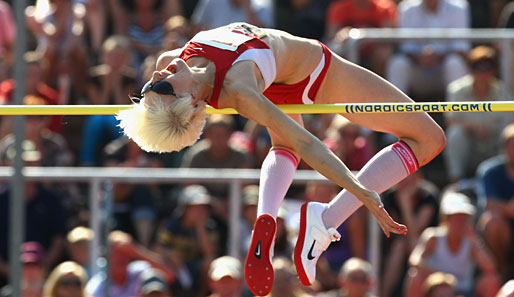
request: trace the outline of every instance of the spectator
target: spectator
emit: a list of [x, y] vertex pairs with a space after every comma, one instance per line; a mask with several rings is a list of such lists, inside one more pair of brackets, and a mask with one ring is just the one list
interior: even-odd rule
[[298, 280], [294, 266], [290, 258], [286, 257], [276, 257], [272, 263], [274, 270], [274, 282], [269, 297], [306, 297], [311, 296], [303, 291]]
[[170, 297], [169, 290], [169, 285], [166, 281], [163, 275], [159, 270], [151, 268], [141, 273], [141, 288], [140, 292], [139, 297]]
[[[165, 36], [164, 24], [168, 17], [165, 10], [159, 8], [157, 0], [133, 0], [134, 6], [130, 11], [128, 16], [129, 22], [127, 30], [127, 35], [130, 39], [132, 50], [132, 61], [133, 65], [141, 65], [146, 56], [156, 54], [161, 50], [163, 41]], [[142, 73], [138, 73], [138, 78], [141, 82], [141, 77]]]
[[[88, 60], [88, 54], [84, 42], [84, 17], [86, 13], [85, 7], [82, 3], [64, 0], [37, 0], [35, 6], [29, 6], [25, 11], [27, 19], [28, 27], [37, 40], [38, 44], [37, 51], [43, 54], [46, 62], [46, 66], [44, 78], [49, 85], [53, 87], [57, 87], [62, 92], [63, 96], [58, 104], [79, 103], [84, 102], [86, 94], [85, 92], [86, 74], [85, 70]], [[69, 87], [73, 87], [71, 100], [68, 99]]]
[[[476, 234], [475, 228], [470, 222], [470, 218], [475, 214], [476, 210], [466, 195], [454, 192], [449, 192], [443, 195], [440, 208], [441, 222], [439, 227], [429, 227], [422, 233], [419, 241], [410, 256], [409, 262], [411, 266], [408, 277], [405, 296], [413, 297], [422, 296], [422, 284], [429, 274], [437, 271], [453, 274], [458, 280], [457, 291], [465, 296], [493, 297], [499, 289], [500, 285], [495, 264], [487, 249], [482, 246]], [[479, 266], [481, 273], [475, 278], [475, 264]]]
[[[50, 121], [51, 120], [49, 116], [39, 115], [31, 115], [26, 116], [25, 127], [25, 138], [30, 141], [41, 154], [40, 163], [41, 166], [71, 166], [73, 159], [73, 155], [68, 149], [68, 144], [62, 135], [51, 131], [47, 128]], [[0, 140], [0, 163], [5, 164], [9, 161], [10, 158], [9, 153], [14, 153], [14, 148], [15, 136], [11, 132]], [[27, 95], [24, 99], [25, 105], [45, 105], [46, 101], [40, 97], [32, 95]]]
[[370, 263], [360, 258], [349, 258], [341, 268], [338, 276], [339, 284], [339, 288], [328, 292], [316, 295], [320, 297], [371, 297], [375, 296], [371, 291], [374, 280], [372, 267]]
[[[163, 43], [161, 49], [164, 50], [170, 50], [183, 47], [186, 43], [191, 37], [191, 28], [189, 22], [185, 17], [177, 15], [170, 18], [165, 22], [164, 26], [165, 34]], [[143, 79], [146, 80], [147, 76]], [[154, 65], [151, 66], [154, 68]]]
[[87, 297], [90, 296], [86, 293], [85, 288], [87, 280], [87, 274], [81, 265], [72, 261], [67, 261], [60, 264], [55, 268], [53, 270], [48, 277], [45, 283], [43, 291], [43, 297]]
[[242, 265], [239, 259], [229, 256], [223, 256], [218, 258], [217, 258], [210, 263], [208, 273], [209, 279], [208, 283], [211, 293], [208, 297], [242, 297], [243, 281], [243, 276]]
[[514, 168], [514, 123], [507, 126], [503, 131], [500, 138], [501, 140], [502, 153], [485, 169], [481, 179], [487, 201], [486, 211], [480, 219], [480, 225], [484, 235], [485, 240], [495, 258], [501, 273], [506, 277], [512, 278], [514, 275], [514, 257], [512, 253], [514, 245], [514, 180], [513, 176]]
[[[42, 184], [35, 181], [25, 181], [25, 235], [24, 240], [38, 242], [45, 249], [46, 255], [42, 263], [45, 270], [49, 269], [59, 262], [64, 255], [66, 243], [67, 223], [67, 212], [63, 204], [64, 198], [49, 188]], [[10, 198], [12, 189], [10, 183], [4, 183], [0, 188], [0, 267], [5, 267], [8, 256], [9, 237], [8, 233], [10, 218]], [[31, 140], [25, 140], [22, 144], [22, 158], [27, 166], [40, 166], [44, 155]], [[7, 162], [3, 164], [7, 166], [12, 166], [16, 153], [13, 146], [11, 149], [6, 150]], [[6, 273], [6, 269], [0, 269], [3, 278], [7, 277]]]
[[[42, 56], [36, 52], [30, 51], [25, 53], [23, 57], [26, 64], [25, 91], [27, 95], [33, 95], [41, 98], [45, 101], [31, 104], [40, 104], [51, 105], [58, 104], [59, 96], [58, 91], [54, 89], [44, 82], [44, 65], [45, 63]], [[14, 92], [16, 84], [15, 79], [8, 79], [4, 81], [0, 81], [0, 104], [14, 104]], [[51, 130], [57, 133], [60, 133], [62, 129], [61, 116], [52, 116], [47, 126]], [[12, 130], [12, 126], [9, 120], [2, 120], [1, 136], [4, 136]], [[24, 104], [30, 104], [30, 102], [24, 102]]]
[[438, 201], [439, 189], [432, 183], [425, 179], [421, 171], [417, 171], [400, 182], [392, 189], [383, 194], [384, 206], [389, 212], [393, 219], [404, 222], [409, 230], [406, 237], [394, 236], [389, 240], [384, 242], [383, 253], [383, 264], [381, 284], [381, 297], [400, 296], [402, 281], [406, 274], [408, 267], [407, 259], [419, 239], [419, 237], [423, 230], [430, 226], [436, 226], [438, 223]]
[[[110, 254], [109, 279], [104, 272], [100, 272], [92, 277], [88, 282], [86, 288], [87, 292], [94, 297], [103, 296], [108, 289], [111, 297], [115, 297], [138, 296], [141, 288], [140, 276], [142, 272], [153, 267], [162, 270], [168, 283], [173, 283], [176, 275], [164, 265], [159, 255], [147, 249], [140, 245], [135, 244], [132, 238], [126, 233], [119, 231], [113, 231], [109, 234]], [[110, 287], [106, 288], [107, 284]]]
[[[73, 155], [66, 140], [61, 134], [51, 131], [48, 127], [52, 117], [45, 115], [30, 115], [26, 116], [25, 129], [26, 144], [31, 151], [29, 158], [35, 159], [31, 165], [48, 167], [57, 166], [71, 166], [73, 162]], [[43, 183], [53, 190], [60, 196], [67, 197], [61, 202], [66, 208], [71, 214], [81, 202], [81, 196], [75, 183], [49, 182]], [[5, 166], [14, 160], [15, 150], [15, 135], [11, 132], [0, 140], [0, 164]], [[44, 105], [48, 103], [42, 97], [31, 95], [27, 95], [24, 99], [24, 105]]]
[[371, 158], [373, 154], [373, 148], [372, 146], [363, 134], [363, 129], [358, 125], [341, 116], [334, 116], [327, 131], [327, 138], [325, 138], [324, 142], [347, 166], [350, 170], [357, 171], [361, 169]]
[[498, 293], [495, 297], [514, 297], [514, 280], [509, 280], [504, 284]]
[[326, 19], [326, 13], [332, 0], [276, 0], [276, 22], [277, 28], [301, 37], [311, 38], [321, 40], [325, 37]]
[[457, 280], [452, 274], [445, 273], [439, 272], [434, 272], [427, 277], [423, 284], [423, 297], [452, 297], [457, 296], [456, 290]]
[[89, 249], [94, 236], [94, 232], [90, 228], [79, 226], [71, 230], [67, 235], [68, 251], [70, 259], [75, 263], [79, 265], [85, 270], [87, 280], [91, 275], [91, 262]]
[[269, 0], [255, 1], [257, 0], [200, 0], [197, 5], [191, 18], [192, 24], [197, 27], [198, 32], [200, 30], [212, 29], [235, 22], [246, 22], [259, 27], [263, 27], [274, 28], [274, 23], [273, 2]]
[[[329, 8], [327, 14], [327, 30], [325, 39], [332, 42], [334, 49], [344, 55], [347, 54], [335, 49], [340, 49], [349, 36], [349, 31], [353, 28], [385, 28], [396, 27], [398, 22], [397, 17], [397, 4], [391, 0], [339, 0], [333, 2]], [[393, 54], [393, 49], [392, 44], [386, 43], [368, 43], [362, 45], [360, 55], [362, 65], [372, 70], [378, 74], [384, 76], [386, 63]]]
[[[89, 79], [87, 88], [89, 101], [93, 104], [123, 104], [128, 101], [127, 94], [136, 90], [137, 83], [135, 70], [128, 66], [131, 53], [130, 42], [126, 37], [118, 35], [114, 35], [106, 39], [102, 45], [102, 52], [100, 56], [101, 64], [91, 68], [89, 72]], [[100, 166], [102, 153], [104, 148], [108, 143], [122, 135], [118, 125], [119, 124], [114, 115], [89, 115], [81, 126], [83, 127], [82, 138], [76, 142], [81, 143], [80, 152], [80, 164], [84, 166]]]
[[[21, 297], [40, 297], [42, 293], [46, 270], [44, 266], [45, 249], [37, 242], [24, 242], [21, 247], [21, 262], [22, 266], [21, 285]], [[12, 295], [12, 288], [8, 285], [0, 289], [0, 297], [17, 297]]]
[[205, 282], [205, 272], [210, 262], [218, 253], [217, 248], [219, 235], [215, 221], [210, 218], [210, 212], [209, 205], [211, 202], [211, 198], [205, 187], [198, 185], [189, 185], [183, 189], [179, 198], [179, 206], [176, 211], [169, 217], [165, 219], [157, 234], [157, 251], [164, 256], [169, 266], [174, 268], [177, 273], [178, 287], [185, 295], [194, 295], [199, 294], [204, 288], [202, 286]]
[[[183, 157], [181, 167], [190, 168], [251, 168], [253, 163], [249, 152], [245, 149], [239, 147], [230, 141], [234, 135], [235, 123], [234, 119], [231, 115], [213, 114], [208, 117], [204, 130], [203, 139], [196, 143], [186, 150]], [[203, 184], [212, 196], [211, 202], [213, 219], [215, 219], [221, 233], [219, 252], [223, 255], [227, 253], [228, 232], [229, 188], [228, 184]]]
[[[402, 43], [399, 48], [399, 53], [391, 58], [386, 71], [386, 78], [404, 92], [423, 97], [436, 94], [443, 94], [446, 87], [449, 83], [467, 74], [466, 64], [461, 55], [469, 50], [470, 44], [466, 41], [457, 40], [449, 42], [434, 41], [420, 42], [411, 41]], [[470, 24], [469, 17], [469, 8], [467, 2], [463, 1], [439, 0], [407, 0], [399, 3], [399, 28], [469, 28]]]
[[[9, 3], [4, 1], [0, 1], [0, 62], [5, 63], [6, 68], [10, 68], [12, 64], [13, 60], [13, 56], [14, 44], [16, 32], [16, 27], [15, 23]], [[0, 76], [0, 81], [2, 80], [2, 76]]]
[[[509, 113], [498, 112], [493, 114], [477, 113], [445, 113], [446, 125], [447, 146], [444, 152], [445, 159], [450, 181], [455, 182], [461, 179], [473, 176], [479, 163], [495, 155], [498, 150], [498, 141], [501, 131], [508, 121], [514, 119]], [[447, 89], [447, 101], [453, 102], [466, 101], [510, 100], [508, 95], [501, 81], [496, 78], [497, 62], [497, 56], [495, 51], [492, 47], [484, 46], [478, 46], [470, 51], [467, 58], [471, 73], [451, 83]]]
[[[252, 162], [249, 152], [241, 150], [230, 143], [230, 139], [235, 129], [235, 123], [232, 115], [213, 114], [208, 117], [203, 134], [203, 139], [193, 145], [185, 152], [181, 167], [188, 168], [251, 168]], [[226, 202], [228, 195], [228, 186], [224, 184], [204, 184], [210, 194], [215, 197], [216, 201], [221, 203], [225, 209], [228, 209]]]
[[127, 94], [136, 89], [136, 77], [134, 68], [130, 66], [132, 48], [130, 44], [130, 40], [126, 37], [121, 35], [110, 35], [102, 44], [100, 57], [100, 64], [93, 67], [89, 70], [88, 95], [88, 101], [92, 104], [124, 104], [128, 102]]
[[[149, 247], [153, 238], [153, 234], [157, 217], [156, 202], [160, 193], [157, 185], [145, 184], [128, 184], [121, 182], [113, 185], [113, 197], [114, 201], [113, 210], [113, 229], [120, 230], [129, 233], [140, 243], [145, 247]], [[161, 167], [150, 154], [145, 152], [126, 137], [121, 137], [110, 142], [104, 149], [103, 166], [108, 167], [130, 168]]]

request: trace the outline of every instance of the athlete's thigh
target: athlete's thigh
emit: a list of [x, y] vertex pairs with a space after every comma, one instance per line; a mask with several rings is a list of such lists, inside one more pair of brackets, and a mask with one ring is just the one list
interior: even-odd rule
[[[316, 99], [316, 103], [324, 103], [328, 104], [341, 103], [374, 103], [397, 102], [414, 102], [409, 97], [384, 79], [372, 72], [339, 57], [334, 54], [329, 70]], [[406, 137], [411, 138], [419, 137], [419, 134], [424, 132], [429, 134], [439, 128], [431, 117], [424, 113], [378, 113], [374, 114], [343, 114], [347, 119], [360, 125], [373, 130], [392, 134], [400, 138]]]

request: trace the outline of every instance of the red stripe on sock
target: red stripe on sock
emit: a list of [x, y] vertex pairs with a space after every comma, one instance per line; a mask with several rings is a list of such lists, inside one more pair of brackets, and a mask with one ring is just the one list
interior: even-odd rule
[[281, 155], [286, 157], [290, 159], [293, 163], [296, 168], [298, 165], [298, 161], [294, 155], [290, 152], [286, 150], [280, 149], [274, 149], [270, 152], [273, 152], [277, 154], [277, 155]]
[[392, 145], [392, 150], [399, 156], [402, 161], [405, 168], [408, 174], [411, 174], [416, 171], [419, 167], [417, 160], [414, 154], [408, 145], [407, 145], [403, 142], [400, 141]]

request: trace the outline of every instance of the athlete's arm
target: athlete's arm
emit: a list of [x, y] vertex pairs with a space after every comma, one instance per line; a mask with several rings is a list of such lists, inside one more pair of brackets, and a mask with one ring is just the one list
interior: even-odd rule
[[378, 194], [365, 188], [338, 157], [331, 151], [317, 138], [284, 113], [262, 94], [262, 85], [261, 78], [256, 75], [256, 66], [251, 62], [240, 62], [233, 66], [226, 76], [222, 91], [223, 101], [222, 107], [233, 107], [243, 116], [253, 120], [271, 130], [280, 137], [287, 140], [296, 152], [313, 168], [340, 186], [345, 188], [356, 196], [377, 218], [386, 235], [389, 236], [389, 232], [400, 234], [406, 234], [406, 227], [395, 222], [385, 210]]

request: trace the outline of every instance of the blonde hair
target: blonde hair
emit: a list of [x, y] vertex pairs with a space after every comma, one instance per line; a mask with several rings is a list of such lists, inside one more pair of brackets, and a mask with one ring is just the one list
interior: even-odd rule
[[126, 135], [133, 140], [144, 150], [150, 152], [166, 152], [179, 151], [184, 148], [193, 144], [200, 138], [207, 116], [205, 112], [206, 103], [202, 101], [198, 103], [196, 107], [192, 107], [192, 99], [191, 95], [179, 96], [175, 98], [168, 95], [160, 95], [154, 92], [147, 92], [141, 102], [129, 109], [118, 112], [117, 118], [120, 122], [120, 126]]
[[46, 281], [43, 290], [43, 297], [54, 297], [57, 286], [60, 279], [65, 276], [71, 274], [75, 276], [80, 279], [82, 296], [84, 297], [89, 296], [85, 291], [85, 287], [87, 280], [87, 274], [85, 270], [82, 266], [75, 262], [71, 261], [67, 261], [60, 264], [53, 269]]

